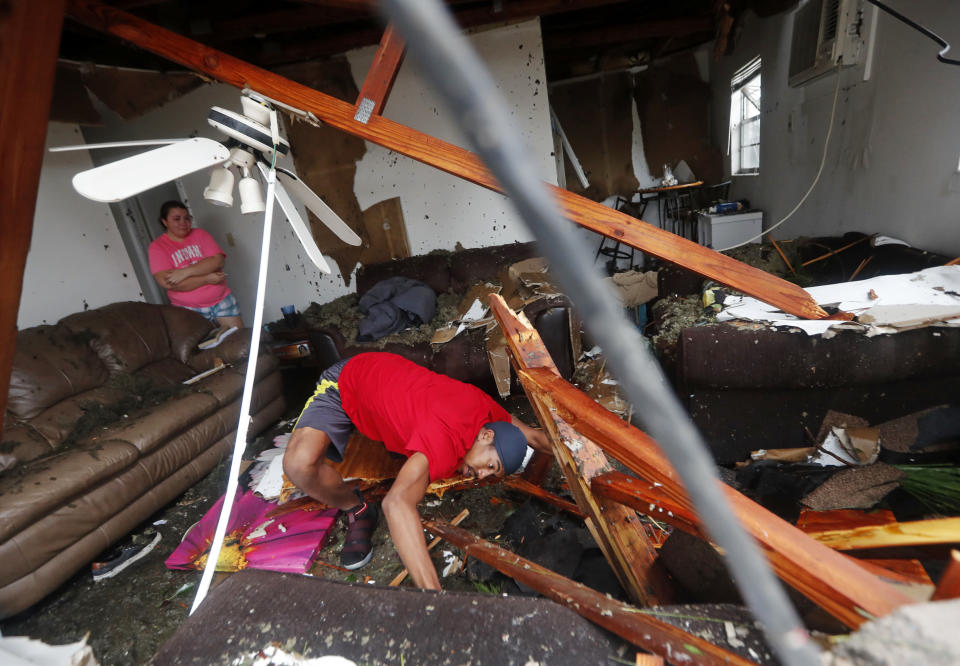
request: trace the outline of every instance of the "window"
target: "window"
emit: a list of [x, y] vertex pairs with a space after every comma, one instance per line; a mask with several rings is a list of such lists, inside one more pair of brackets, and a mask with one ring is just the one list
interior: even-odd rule
[[735, 73], [731, 82], [731, 93], [729, 151], [731, 159], [731, 174], [736, 175], [759, 174], [760, 117], [761, 101], [761, 60], [758, 56]]

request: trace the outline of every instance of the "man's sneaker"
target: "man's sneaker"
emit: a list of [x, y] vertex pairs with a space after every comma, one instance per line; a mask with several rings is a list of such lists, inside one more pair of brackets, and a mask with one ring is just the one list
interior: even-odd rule
[[379, 510], [377, 505], [365, 501], [359, 508], [346, 512], [348, 523], [344, 544], [341, 553], [341, 565], [345, 568], [351, 570], [360, 568], [367, 564], [372, 558], [372, 537], [379, 518]]
[[111, 558], [105, 561], [92, 563], [92, 574], [94, 582], [115, 576], [150, 553], [162, 539], [159, 531], [148, 545], [130, 545], [122, 547], [119, 551], [112, 554]]
[[223, 340], [234, 332], [238, 330], [236, 326], [229, 327], [221, 327], [215, 328], [198, 344], [198, 348], [203, 350], [213, 348], [219, 345]]

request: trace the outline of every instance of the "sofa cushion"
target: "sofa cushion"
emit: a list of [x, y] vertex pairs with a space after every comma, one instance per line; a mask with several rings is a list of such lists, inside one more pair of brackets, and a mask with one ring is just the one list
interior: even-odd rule
[[87, 343], [87, 338], [59, 325], [53, 326], [46, 325], [23, 330], [18, 334], [11, 372], [8, 396], [7, 409], [20, 419], [32, 418], [60, 400], [98, 386], [108, 379], [108, 370]]
[[[226, 369], [197, 382], [194, 386], [197, 391], [215, 397], [221, 405], [240, 398], [243, 388], [246, 367], [245, 363], [238, 367], [234, 366]], [[261, 356], [258, 360], [255, 373], [255, 378], [258, 383], [278, 365], [278, 360], [272, 356]]]
[[177, 385], [197, 374], [194, 370], [176, 358], [168, 357], [149, 363], [138, 370], [137, 377], [151, 382], [158, 385]]
[[123, 390], [108, 384], [69, 397], [57, 403], [29, 421], [29, 425], [45, 438], [53, 449], [57, 449], [76, 440], [81, 439], [104, 423], [122, 417], [113, 406], [121, 402], [125, 395]]
[[192, 392], [186, 395], [171, 398], [156, 406], [146, 408], [135, 417], [110, 426], [99, 433], [98, 438], [125, 441], [144, 454], [148, 453], [161, 446], [184, 431], [189, 429], [218, 409], [219, 403], [213, 396]]
[[54, 449], [48, 440], [28, 424], [16, 424], [4, 428], [0, 445], [0, 474], [11, 469], [17, 465], [53, 453]]
[[165, 321], [160, 307], [142, 302], [118, 302], [96, 309], [70, 315], [59, 322], [75, 332], [93, 334], [89, 343], [111, 371], [133, 373], [148, 363], [162, 359], [171, 353]]
[[139, 457], [138, 451], [125, 442], [103, 440], [84, 444], [20, 466], [0, 478], [0, 542], [5, 540], [28, 524], [42, 517], [134, 464]]
[[196, 350], [197, 344], [213, 329], [213, 324], [199, 313], [184, 308], [173, 306], [161, 306], [160, 310], [166, 325], [171, 351], [171, 356], [185, 364]]

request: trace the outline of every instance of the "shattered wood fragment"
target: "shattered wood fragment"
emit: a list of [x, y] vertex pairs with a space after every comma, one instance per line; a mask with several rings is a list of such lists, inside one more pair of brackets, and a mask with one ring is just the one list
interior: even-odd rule
[[[615, 502], [593, 497], [589, 484], [592, 478], [611, 470], [605, 455], [597, 445], [571, 428], [553, 412], [548, 396], [533, 392], [524, 384], [529, 399], [552, 444], [554, 453], [579, 508], [590, 520], [591, 531], [625, 590], [641, 605], [667, 603], [670, 591], [665, 573], [656, 563], [656, 549], [635, 512]], [[500, 295], [490, 295], [489, 304], [505, 335], [516, 369], [535, 367], [559, 378], [559, 372], [537, 333], [522, 314], [516, 316]]]
[[510, 476], [504, 479], [503, 484], [508, 487], [528, 494], [542, 501], [567, 512], [580, 518], [585, 518], [584, 512], [579, 509], [576, 504], [557, 496], [530, 482], [523, 478], [516, 476]]
[[845, 550], [905, 546], [913, 546], [960, 543], [960, 517], [946, 518], [857, 527], [850, 529], [839, 529], [811, 532], [810, 536], [834, 549]]
[[941, 577], [931, 598], [934, 601], [939, 600], [960, 598], [960, 551], [952, 550], [948, 564]]
[[[777, 574], [792, 586], [850, 627], [857, 627], [870, 616], [881, 616], [912, 600], [864, 570], [850, 558], [819, 544], [799, 530], [731, 488], [722, 485], [723, 491], [744, 528], [760, 543]], [[548, 429], [557, 417], [580, 433], [601, 445], [603, 449], [648, 482], [661, 484], [663, 497], [695, 514], [676, 473], [654, 440], [644, 433], [601, 407], [549, 369], [552, 363], [532, 328], [508, 309], [502, 300], [492, 296], [491, 307], [507, 334], [519, 376], [532, 402], [542, 404], [547, 396], [554, 411], [537, 412]], [[524, 367], [524, 361], [528, 358], [538, 358], [540, 367]]]
[[647, 651], [664, 656], [672, 664], [750, 664], [754, 663], [732, 652], [723, 649], [697, 636], [645, 613], [641, 610], [613, 599], [475, 536], [467, 531], [439, 521], [425, 521], [428, 529], [463, 550], [465, 554], [482, 561], [549, 598], [570, 608], [590, 620]]
[[644, 480], [635, 478], [618, 471], [612, 471], [594, 478], [591, 484], [594, 494], [626, 505], [658, 521], [665, 522], [694, 536], [706, 538], [699, 526], [698, 518], [686, 505], [676, 502], [663, 491], [664, 487]]
[[893, 512], [886, 509], [872, 510], [868, 511], [851, 509], [842, 509], [819, 511], [803, 508], [797, 522], [797, 527], [807, 533], [866, 526], [885, 525], [897, 522]]
[[[377, 115], [362, 123], [355, 119], [356, 106], [282, 77], [94, 0], [70, 0], [67, 7], [70, 17], [88, 27], [115, 35], [144, 49], [225, 83], [241, 88], [247, 87], [271, 98], [313, 114], [327, 125], [352, 134], [486, 188], [502, 193], [501, 187], [475, 154], [459, 147]], [[802, 318], [818, 319], [827, 317], [827, 313], [800, 287], [664, 230], [553, 185], [549, 185], [560, 209], [577, 224], [653, 255], [680, 265]]]

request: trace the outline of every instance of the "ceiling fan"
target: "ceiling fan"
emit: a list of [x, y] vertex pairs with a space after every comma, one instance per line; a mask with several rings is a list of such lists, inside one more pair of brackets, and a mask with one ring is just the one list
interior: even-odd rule
[[176, 139], [89, 144], [51, 148], [52, 152], [71, 150], [161, 145], [157, 148], [75, 174], [72, 183], [77, 192], [88, 199], [106, 203], [117, 202], [199, 170], [213, 167], [210, 183], [204, 191], [204, 199], [215, 205], [232, 206], [235, 171], [241, 176], [238, 186], [242, 214], [264, 213], [266, 206], [255, 174], [259, 173], [267, 183], [275, 173], [275, 197], [310, 259], [321, 272], [330, 274], [331, 270], [290, 195], [294, 196], [338, 237], [349, 245], [360, 245], [361, 239], [323, 200], [292, 172], [276, 166], [277, 159], [289, 154], [290, 144], [279, 135], [276, 114], [269, 99], [246, 89], [241, 97], [242, 114], [215, 106], [208, 113], [208, 123], [228, 137], [223, 143], [205, 138]]

